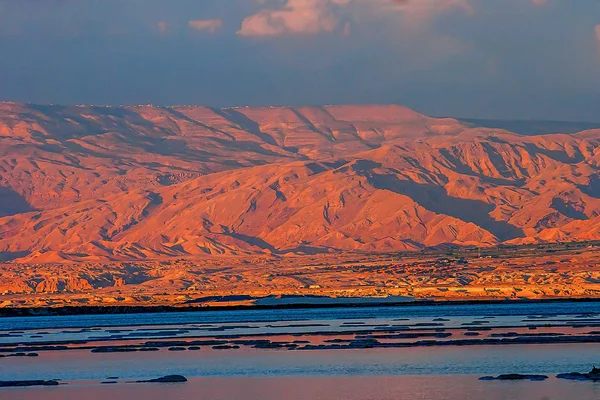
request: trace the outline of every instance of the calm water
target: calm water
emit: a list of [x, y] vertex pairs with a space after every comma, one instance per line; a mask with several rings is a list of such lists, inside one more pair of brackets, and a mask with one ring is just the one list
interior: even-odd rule
[[506, 373], [556, 374], [561, 372], [586, 371], [600, 359], [600, 344], [565, 344], [557, 345], [472, 346], [460, 347], [438, 347], [387, 349], [292, 351], [247, 349], [239, 350], [211, 350], [176, 352], [93, 354], [88, 351], [47, 352], [36, 358], [0, 359], [0, 375], [2, 380], [30, 379], [101, 380], [113, 375], [125, 379], [146, 379], [171, 374], [181, 374], [187, 377], [263, 377], [286, 376], [350, 376], [405, 375], [495, 375]]
[[169, 325], [200, 323], [223, 323], [328, 320], [345, 319], [367, 320], [376, 318], [385, 319], [423, 317], [480, 316], [516, 316], [572, 314], [600, 314], [600, 302], [555, 302], [551, 303], [535, 303], [463, 305], [415, 306], [330, 308], [306, 309], [245, 310], [227, 311], [130, 314], [81, 315], [73, 316], [33, 317], [20, 317], [0, 318], [0, 330], [15, 330], [65, 328], [84, 328], [100, 326]]
[[[158, 399], [205, 400], [314, 400], [318, 399], [371, 400], [435, 400], [450, 399], [473, 400], [555, 400], [569, 398], [575, 400], [600, 400], [600, 383], [562, 381], [553, 378], [544, 382], [480, 382], [478, 376], [508, 373], [529, 373], [553, 375], [561, 372], [586, 371], [594, 364], [600, 364], [600, 344], [548, 344], [534, 345], [421, 347], [417, 348], [291, 351], [243, 348], [239, 350], [213, 350], [208, 348], [197, 351], [173, 352], [94, 354], [87, 350], [52, 351], [40, 352], [40, 357], [8, 358], [0, 359], [1, 380], [60, 379], [70, 384], [59, 388], [34, 388], [0, 389], [0, 400], [67, 399], [100, 400]], [[95, 335], [102, 331], [74, 333], [65, 329], [117, 326], [135, 331], [142, 326], [188, 326], [192, 324], [211, 324], [218, 326], [243, 323], [257, 325], [261, 331], [276, 321], [329, 322], [331, 329], [342, 329], [344, 321], [363, 321], [369, 323], [402, 319], [413, 322], [445, 318], [449, 325], [491, 316], [494, 324], [554, 320], [596, 320], [600, 312], [600, 303], [566, 303], [354, 308], [229, 311], [185, 313], [12, 318], [0, 319], [0, 330], [6, 333], [0, 341], [25, 340], [36, 330], [48, 330], [47, 337], [55, 339]], [[191, 380], [185, 384], [131, 384], [126, 381], [158, 377], [170, 374], [182, 374]], [[102, 386], [99, 382], [109, 377], [118, 377], [119, 384]]]
[[416, 377], [387, 376], [383, 377], [303, 377], [255, 378], [208, 378], [194, 379], [185, 384], [141, 385], [108, 385], [90, 384], [48, 389], [8, 389], [1, 392], [2, 399], [11, 400], [129, 400], [133, 399], [154, 400], [357, 400], [566, 400], [598, 400], [600, 396], [600, 385], [577, 382], [561, 381], [554, 379], [543, 382], [479, 382], [473, 376], [457, 377], [438, 376]]

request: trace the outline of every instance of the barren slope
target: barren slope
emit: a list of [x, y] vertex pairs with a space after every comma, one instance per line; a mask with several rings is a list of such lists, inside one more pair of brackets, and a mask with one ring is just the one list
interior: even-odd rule
[[0, 258], [31, 262], [130, 260], [260, 254], [313, 253], [344, 251], [384, 252], [452, 245], [486, 246], [503, 243], [600, 239], [600, 181], [598, 177], [600, 130], [569, 134], [524, 136], [497, 129], [477, 127], [451, 119], [432, 119], [400, 106], [362, 106], [243, 108], [217, 110], [200, 107], [61, 107], [1, 103], [0, 112]]

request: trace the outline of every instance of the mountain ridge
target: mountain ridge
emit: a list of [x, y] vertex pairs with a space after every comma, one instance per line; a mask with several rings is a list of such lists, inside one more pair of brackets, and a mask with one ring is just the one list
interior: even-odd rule
[[27, 262], [49, 262], [191, 258], [218, 255], [295, 254], [350, 251], [379, 252], [414, 250], [438, 246], [491, 246], [501, 243], [592, 240], [600, 238], [600, 182], [598, 178], [600, 129], [567, 134], [523, 135], [454, 118], [431, 118], [401, 106], [250, 107], [219, 109], [198, 106], [138, 107], [43, 106], [0, 102], [0, 251], [3, 259]]

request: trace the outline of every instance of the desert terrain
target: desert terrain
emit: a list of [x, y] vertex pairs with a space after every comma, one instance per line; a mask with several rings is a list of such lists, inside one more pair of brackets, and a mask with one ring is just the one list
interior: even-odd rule
[[0, 304], [5, 307], [81, 304], [184, 304], [212, 296], [320, 295], [325, 296], [405, 296], [418, 299], [597, 297], [600, 293], [596, 241], [600, 239], [600, 129], [593, 124], [462, 120], [429, 117], [400, 106], [271, 107], [215, 109], [197, 106], [158, 107], [152, 106], [103, 107], [38, 105], [0, 102]]
[[464, 300], [521, 300], [525, 299], [600, 298], [600, 248], [597, 243], [581, 243], [574, 245], [546, 245], [495, 247], [486, 249], [464, 249], [391, 254], [352, 254], [246, 257], [216, 256], [205, 260], [143, 261], [136, 262], [35, 264], [27, 263], [5, 263], [0, 268], [0, 307], [11, 308], [85, 307], [158, 306], [196, 307], [213, 306], [253, 306], [260, 298], [295, 296], [305, 297], [307, 304], [314, 302], [313, 296], [319, 298], [378, 298], [383, 300], [391, 296], [405, 300], [459, 301]]

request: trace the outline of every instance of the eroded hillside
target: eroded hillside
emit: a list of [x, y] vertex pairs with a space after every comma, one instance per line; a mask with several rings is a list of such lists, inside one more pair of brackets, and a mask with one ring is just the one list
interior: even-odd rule
[[577, 133], [525, 136], [499, 129], [479, 127], [450, 118], [430, 118], [400, 106], [354, 106], [211, 109], [203, 107], [64, 107], [0, 103], [0, 258], [17, 262], [88, 262], [172, 259], [200, 259], [216, 255], [314, 254], [347, 251], [390, 252], [452, 245], [469, 246], [600, 239], [600, 180], [598, 176], [600, 129]]

